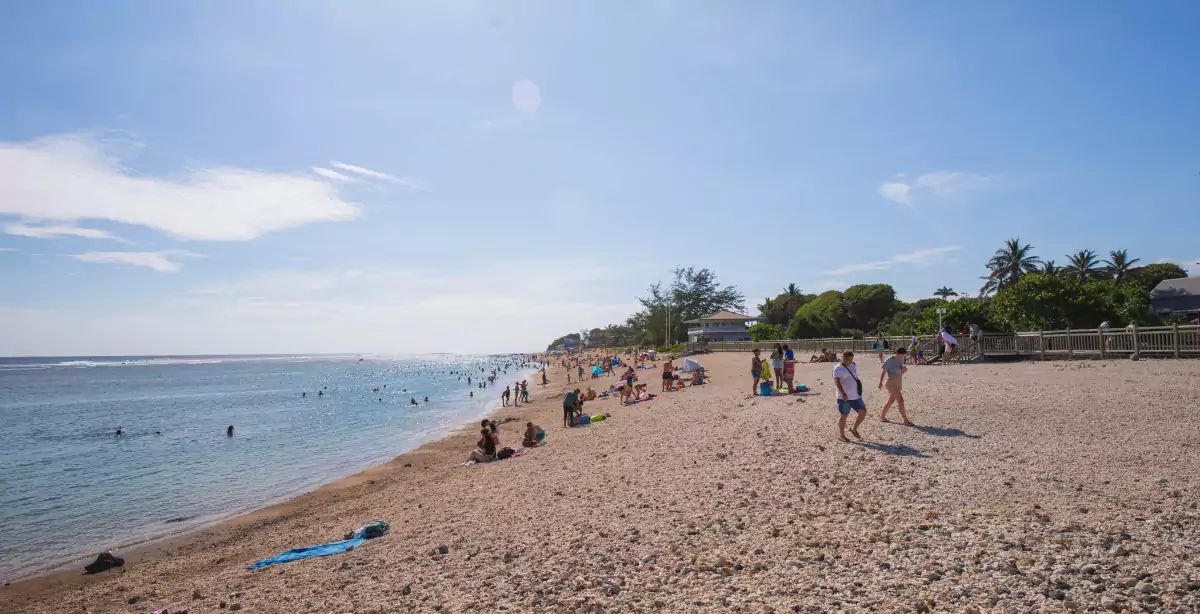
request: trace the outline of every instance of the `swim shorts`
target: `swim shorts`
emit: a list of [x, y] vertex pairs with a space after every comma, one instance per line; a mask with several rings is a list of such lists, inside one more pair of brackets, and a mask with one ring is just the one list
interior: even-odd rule
[[848, 416], [852, 408], [856, 411], [866, 411], [865, 402], [860, 398], [856, 399], [850, 400], [837, 399], [837, 407], [840, 414], [844, 416]]

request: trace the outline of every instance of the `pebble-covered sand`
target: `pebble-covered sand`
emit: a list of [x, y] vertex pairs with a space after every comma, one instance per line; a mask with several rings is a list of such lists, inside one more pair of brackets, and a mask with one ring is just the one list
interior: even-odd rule
[[[477, 436], [476, 426], [345, 482], [133, 557], [125, 570], [83, 579], [72, 573], [4, 587], [0, 608], [7, 612], [116, 612], [170, 607], [196, 613], [219, 612], [883, 612], [1200, 611], [1200, 421], [1200, 361], [1053, 362], [915, 367], [905, 381], [910, 416], [920, 427], [880, 423], [875, 356], [859, 356], [871, 416], [863, 428], [864, 443], [837, 442], [830, 365], [801, 365], [796, 378], [816, 389], [814, 396], [751, 398], [747, 354], [702, 356], [713, 383], [626, 408], [612, 400], [588, 403], [587, 413], [611, 412], [611, 419], [586, 428], [562, 429], [558, 387], [537, 390], [538, 404], [500, 414], [522, 418], [503, 427], [504, 444], [519, 443], [519, 428], [529, 418], [548, 428], [548, 445], [515, 460], [458, 468]], [[392, 532], [347, 554], [250, 572], [246, 564], [286, 549], [329, 541], [375, 517], [391, 522]], [[642, 371], [643, 380], [658, 388], [657, 371]]]

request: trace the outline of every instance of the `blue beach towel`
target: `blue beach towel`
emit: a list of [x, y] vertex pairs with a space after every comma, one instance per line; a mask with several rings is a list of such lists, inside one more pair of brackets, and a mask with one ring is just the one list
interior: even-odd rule
[[261, 560], [249, 565], [249, 569], [259, 569], [273, 565], [286, 563], [309, 558], [329, 556], [339, 554], [350, 551], [368, 540], [386, 534], [390, 527], [386, 521], [380, 520], [373, 520], [350, 534], [350, 539], [313, 546], [292, 549], [279, 554], [273, 557]]
[[367, 541], [365, 536], [351, 539], [313, 546], [293, 549], [284, 552], [273, 557], [257, 561], [247, 567], [251, 569], [258, 569], [274, 565], [310, 558], [327, 556], [339, 554], [349, 551]]

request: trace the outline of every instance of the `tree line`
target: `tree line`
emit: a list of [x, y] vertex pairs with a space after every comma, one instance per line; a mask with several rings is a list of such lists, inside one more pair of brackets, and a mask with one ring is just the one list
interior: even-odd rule
[[[1064, 267], [1034, 255], [1034, 247], [1015, 238], [1005, 242], [987, 262], [982, 288], [975, 296], [965, 296], [946, 285], [936, 289], [930, 298], [909, 302], [898, 299], [891, 284], [857, 284], [842, 290], [831, 290], [816, 294], [803, 292], [792, 282], [782, 292], [758, 305], [757, 323], [748, 329], [753, 340], [763, 340], [884, 335], [932, 334], [937, 330], [939, 309], [944, 309], [943, 324], [956, 332], [971, 321], [990, 331], [1028, 330], [1096, 327], [1107, 320], [1112, 326], [1161, 324], [1162, 320], [1150, 310], [1149, 291], [1162, 280], [1188, 276], [1177, 264], [1163, 263], [1135, 266], [1141, 259], [1130, 257], [1126, 249], [1114, 250], [1104, 259], [1088, 248], [1068, 255]], [[686, 341], [687, 321], [721, 310], [743, 311], [745, 297], [733, 286], [721, 286], [709, 268], [675, 268], [671, 284], [654, 283], [639, 301], [642, 308], [624, 322], [562, 336], [550, 344], [551, 349], [568, 340], [585, 347], [655, 346]]]

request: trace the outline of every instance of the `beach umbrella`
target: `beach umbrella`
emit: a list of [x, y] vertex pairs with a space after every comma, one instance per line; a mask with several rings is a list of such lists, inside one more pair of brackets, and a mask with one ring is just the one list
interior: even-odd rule
[[592, 375], [597, 376], [603, 375], [604, 371], [601, 367], [597, 366], [593, 366], [592, 369]]
[[683, 358], [683, 371], [688, 372], [694, 372], [702, 369], [702, 365], [696, 361], [690, 358]]

